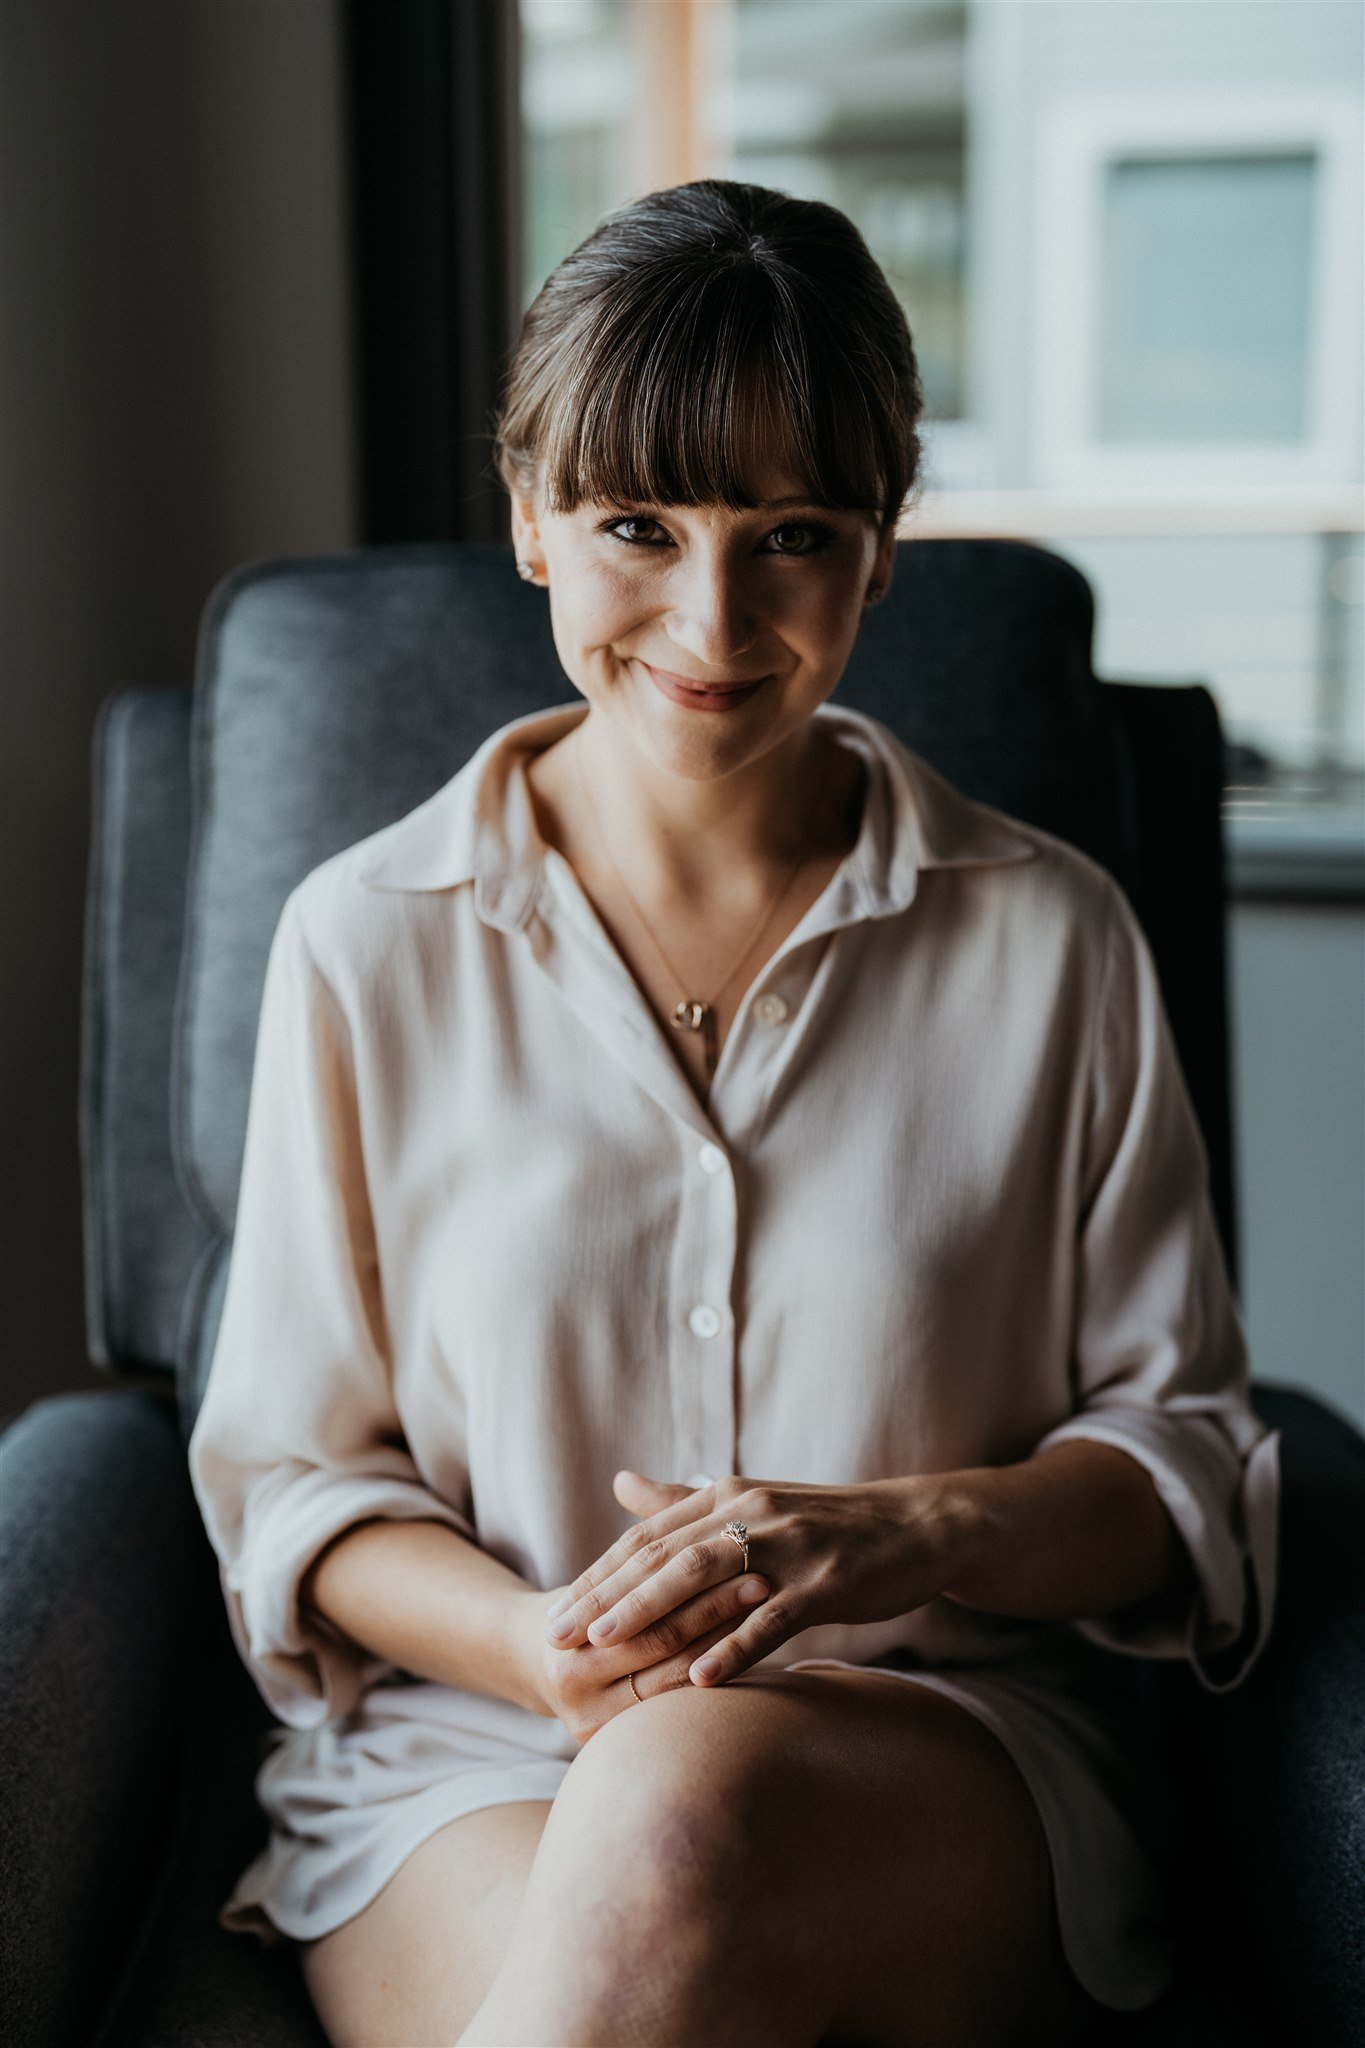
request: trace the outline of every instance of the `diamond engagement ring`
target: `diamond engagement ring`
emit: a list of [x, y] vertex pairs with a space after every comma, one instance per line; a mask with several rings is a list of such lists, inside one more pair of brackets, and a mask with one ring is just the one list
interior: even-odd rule
[[743, 1568], [746, 1572], [749, 1567], [749, 1549], [747, 1524], [739, 1520], [730, 1520], [724, 1526], [723, 1533], [730, 1537], [742, 1548], [744, 1563]]

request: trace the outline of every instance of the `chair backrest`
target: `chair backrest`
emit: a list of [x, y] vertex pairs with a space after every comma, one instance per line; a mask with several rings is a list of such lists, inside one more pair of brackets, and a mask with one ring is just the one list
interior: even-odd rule
[[[261, 989], [271, 936], [286, 894], [313, 865], [415, 807], [453, 775], [497, 725], [577, 697], [556, 656], [544, 594], [515, 577], [509, 543], [393, 547], [250, 565], [221, 582], [205, 607], [193, 691], [128, 689], [106, 699], [95, 732], [95, 824], [88, 904], [81, 1119], [86, 1229], [87, 1325], [92, 1358], [113, 1368], [161, 1366], [177, 1375], [184, 1434], [192, 1427], [213, 1347], [230, 1253]], [[1071, 840], [1114, 873], [1148, 931], [1209, 1157], [1215, 1209], [1234, 1273], [1223, 934], [1222, 743], [1214, 702], [1202, 687], [1098, 683], [1091, 669], [1093, 597], [1080, 571], [1046, 549], [1006, 539], [901, 542], [889, 598], [867, 618], [837, 697], [879, 718], [966, 792]]]

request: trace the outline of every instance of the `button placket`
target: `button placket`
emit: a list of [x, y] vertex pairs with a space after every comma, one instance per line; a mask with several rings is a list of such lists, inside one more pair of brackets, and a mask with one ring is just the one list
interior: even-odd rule
[[727, 1149], [709, 1139], [698, 1144], [695, 1133], [679, 1131], [681, 1178], [676, 1239], [670, 1277], [671, 1322], [674, 1338], [670, 1345], [677, 1468], [711, 1472], [731, 1470], [735, 1449], [734, 1359], [736, 1346], [734, 1318], [730, 1307], [738, 1239], [736, 1190]]

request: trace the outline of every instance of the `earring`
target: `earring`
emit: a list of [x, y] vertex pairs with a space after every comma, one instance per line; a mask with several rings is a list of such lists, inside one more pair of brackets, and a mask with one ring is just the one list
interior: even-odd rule
[[870, 605], [879, 602], [885, 594], [885, 586], [876, 585], [871, 587], [865, 596], [864, 605]]
[[535, 572], [531, 564], [524, 560], [519, 559], [516, 564], [517, 572], [523, 581], [534, 581]]

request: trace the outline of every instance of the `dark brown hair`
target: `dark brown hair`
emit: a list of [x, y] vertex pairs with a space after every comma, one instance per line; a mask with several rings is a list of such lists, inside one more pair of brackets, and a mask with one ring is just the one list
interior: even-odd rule
[[779, 459], [819, 504], [872, 511], [884, 529], [899, 518], [920, 476], [922, 392], [910, 331], [899, 303], [856, 226], [839, 208], [753, 184], [705, 179], [652, 192], [610, 214], [548, 277], [524, 317], [493, 428], [494, 465], [507, 489], [530, 494], [539, 475], [549, 509], [564, 513], [590, 501], [753, 507], [751, 456], [756, 449]]

